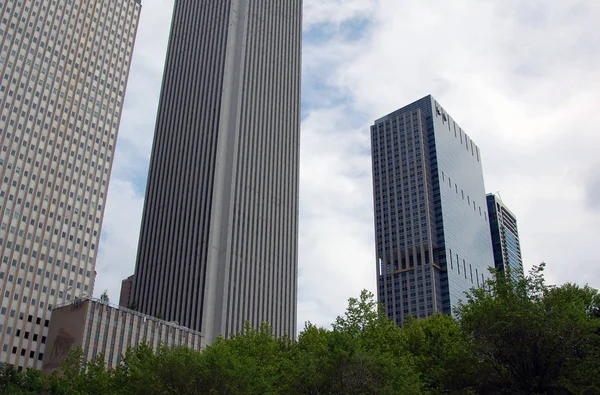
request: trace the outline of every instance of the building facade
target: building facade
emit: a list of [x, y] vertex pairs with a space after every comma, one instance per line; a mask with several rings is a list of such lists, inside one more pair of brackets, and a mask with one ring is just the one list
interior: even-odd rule
[[2, 217], [0, 231], [0, 362], [22, 367], [41, 367], [52, 307], [77, 295], [93, 293], [94, 271], [110, 172], [140, 9], [139, 0], [108, 1], [98, 0], [50, 0], [20, 1], [0, 1], [0, 208]]
[[72, 350], [81, 347], [85, 359], [89, 361], [102, 356], [108, 367], [114, 368], [120, 364], [124, 355], [129, 347], [136, 347], [143, 342], [155, 349], [160, 345], [165, 345], [173, 347], [185, 346], [198, 351], [203, 345], [203, 340], [200, 333], [180, 326], [176, 323], [171, 323], [124, 308], [114, 306], [95, 299], [85, 298], [71, 301], [54, 309], [48, 334], [47, 351], [44, 355], [43, 364], [43, 371], [48, 374], [57, 369]]
[[371, 128], [372, 160], [378, 289], [378, 300], [385, 306], [388, 316], [401, 326], [408, 314], [420, 319], [438, 312], [450, 314], [459, 301], [464, 298], [464, 292], [481, 285], [489, 276], [488, 268], [494, 265], [490, 235], [480, 153], [479, 149], [433, 97], [427, 96], [375, 121]]
[[501, 200], [499, 195], [491, 194], [486, 195], [487, 201], [495, 267], [498, 271], [508, 273], [510, 278], [515, 281], [523, 277], [523, 264], [519, 236], [516, 217], [506, 206]]
[[270, 322], [276, 335], [295, 335], [296, 327], [298, 210], [302, 1], [176, 0], [152, 150], [131, 303], [147, 314], [157, 315], [202, 332], [209, 344], [219, 335], [227, 336], [242, 329], [247, 320], [256, 328], [264, 321]]
[[119, 302], [119, 306], [124, 307], [135, 309], [137, 307], [131, 305], [131, 294], [133, 282], [133, 275], [121, 281], [122, 282]]

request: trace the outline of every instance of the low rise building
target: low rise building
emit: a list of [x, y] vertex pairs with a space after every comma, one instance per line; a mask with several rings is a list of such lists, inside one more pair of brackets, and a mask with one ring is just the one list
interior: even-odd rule
[[91, 298], [83, 298], [59, 306], [52, 311], [52, 319], [50, 323], [45, 355], [43, 357], [43, 371], [48, 374], [57, 369], [72, 350], [81, 347], [87, 360], [92, 360], [103, 353], [107, 367], [116, 367], [121, 361], [124, 354], [129, 347], [135, 347], [144, 341], [154, 349], [162, 344], [174, 347], [179, 346], [186, 346], [193, 349], [201, 349], [204, 345], [204, 340], [201, 333], [182, 326], [174, 322], [168, 322], [125, 308], [112, 305], [106, 302]]
[[135, 306], [135, 301], [131, 300], [131, 293], [133, 281], [134, 276], [132, 275], [122, 281], [122, 283], [119, 302], [119, 306], [133, 309], [135, 310], [136, 308], [131, 306]]

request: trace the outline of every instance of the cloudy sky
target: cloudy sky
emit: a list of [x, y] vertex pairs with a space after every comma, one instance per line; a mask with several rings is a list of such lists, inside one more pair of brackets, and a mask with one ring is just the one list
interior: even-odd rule
[[[304, 0], [303, 93], [298, 327], [307, 321], [326, 326], [345, 310], [347, 298], [358, 295], [362, 288], [375, 290], [375, 275], [369, 141], [369, 126], [373, 120], [428, 94], [432, 94], [481, 148], [487, 192], [498, 192], [518, 218], [526, 269], [543, 261], [548, 262], [547, 277], [553, 283], [573, 282], [600, 287], [600, 266], [595, 243], [600, 243], [600, 130], [596, 116], [600, 116], [600, 2], [571, 0], [432, 0], [427, 2], [402, 0]], [[112, 300], [118, 301], [120, 281], [134, 272], [145, 185], [173, 0], [144, 0], [103, 226], [95, 294], [107, 289]]]

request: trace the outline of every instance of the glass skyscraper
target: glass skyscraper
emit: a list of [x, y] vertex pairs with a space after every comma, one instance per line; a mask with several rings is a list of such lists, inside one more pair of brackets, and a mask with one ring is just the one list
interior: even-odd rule
[[92, 295], [100, 232], [126, 86], [141, 6], [139, 0], [10, 0], [0, 2], [0, 302], [0, 362], [22, 367], [41, 367], [52, 307], [84, 294]]
[[523, 265], [516, 217], [506, 206], [497, 194], [487, 194], [487, 202], [495, 265], [496, 269], [501, 272], [507, 272], [512, 280], [517, 280], [523, 276]]
[[480, 150], [432, 96], [427, 96], [375, 121], [371, 128], [372, 161], [376, 244], [376, 260], [379, 301], [385, 306], [388, 316], [401, 326], [408, 314], [421, 319], [439, 311], [449, 315], [467, 290], [481, 285], [490, 274], [488, 268], [494, 266], [482, 170]]

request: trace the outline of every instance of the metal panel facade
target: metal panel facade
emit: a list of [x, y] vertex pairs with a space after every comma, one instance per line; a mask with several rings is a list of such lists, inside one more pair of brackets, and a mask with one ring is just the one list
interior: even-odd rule
[[132, 297], [140, 310], [203, 332], [209, 344], [219, 333], [226, 336], [242, 329], [247, 319], [256, 328], [263, 320], [272, 323], [276, 335], [295, 335], [296, 319], [298, 196], [302, 1], [256, 0], [202, 1], [176, 0], [154, 141]]

